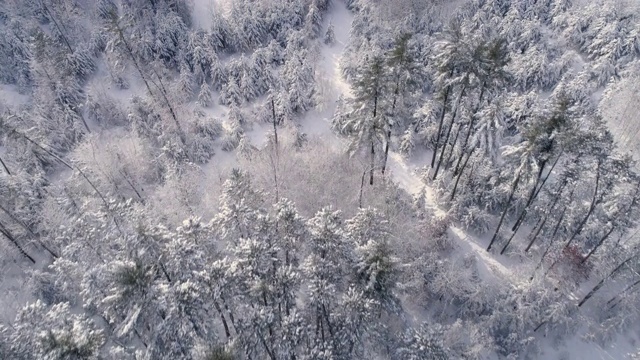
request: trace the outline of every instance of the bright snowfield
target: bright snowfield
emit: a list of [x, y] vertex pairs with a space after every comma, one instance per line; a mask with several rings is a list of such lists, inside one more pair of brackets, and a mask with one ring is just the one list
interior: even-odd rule
[[[626, 50], [635, 47], [640, 55], [640, 26], [625, 37], [627, 19], [640, 20], [623, 1], [549, 1], [552, 16], [543, 7], [525, 3], [521, 13], [512, 9], [466, 10], [462, 51], [445, 45], [454, 40], [429, 19], [453, 17], [466, 3], [464, 0], [424, 9], [421, 2], [349, 1], [351, 9], [338, 0], [322, 13], [316, 40], [299, 40], [302, 32], [278, 39], [292, 49], [281, 55], [286, 60], [268, 69], [269, 76], [283, 80], [285, 90], [263, 91], [260, 81], [247, 85], [248, 64], [273, 50], [264, 44], [234, 44], [214, 57], [219, 63], [206, 65], [229, 76], [216, 86], [215, 71], [197, 69], [198, 39], [195, 35], [185, 41], [188, 57], [174, 64], [169, 55], [145, 64], [146, 48], [171, 43], [177, 17], [158, 0], [154, 11], [169, 11], [143, 26], [158, 26], [158, 40], [154, 44], [144, 43], [150, 33], [135, 33], [135, 26], [118, 28], [106, 12], [93, 20], [106, 22], [107, 36], [100, 56], [79, 49], [90, 42], [77, 29], [87, 26], [73, 6], [41, 8], [47, 21], [34, 25], [45, 30], [42, 44], [76, 52], [71, 68], [79, 67], [78, 75], [55, 71], [55, 65], [32, 55], [33, 83], [18, 76], [18, 71], [0, 76], [0, 359], [289, 359], [294, 350], [309, 359], [638, 359], [636, 177], [621, 170], [627, 153], [637, 157], [640, 122], [632, 104], [637, 98], [638, 60]], [[424, 81], [397, 101], [414, 112], [402, 122], [392, 112], [393, 85], [384, 99], [367, 100], [374, 83], [368, 60], [388, 55], [411, 20], [401, 21], [409, 11], [426, 11], [422, 20], [414, 19], [419, 58], [445, 65], [429, 66], [411, 75]], [[493, 11], [529, 31], [499, 29], [520, 49], [511, 52], [510, 81], [519, 83], [504, 94], [479, 80], [484, 70], [463, 71], [472, 64], [456, 61], [482, 40], [473, 24], [491, 23]], [[363, 151], [350, 151], [365, 133], [370, 106], [387, 106], [385, 115], [394, 121], [394, 135], [379, 132], [374, 186], [369, 186], [368, 139]], [[193, 0], [192, 27], [205, 32], [239, 15], [232, 0]], [[467, 213], [450, 200], [456, 157], [472, 159], [461, 177], [458, 198]], [[607, 156], [575, 158], [568, 132], [588, 134], [576, 142]], [[81, 112], [74, 111], [67, 81], [77, 75], [84, 99]], [[270, 206], [287, 193], [305, 219], [314, 219], [304, 226], [298, 217], [287, 217], [291, 208]], [[436, 142], [448, 159], [437, 182], [430, 166]], [[343, 225], [334, 225], [331, 217], [313, 217], [320, 207], [343, 210]], [[524, 179], [526, 170], [549, 183], [531, 205], [526, 203], [531, 187], [543, 189], [546, 184]], [[506, 204], [509, 211], [492, 251], [486, 251]], [[504, 255], [501, 252], [520, 213], [527, 215]], [[306, 257], [290, 261], [291, 256], [308, 235], [314, 245], [305, 245]], [[384, 144], [391, 139], [384, 179], [379, 170]], [[353, 261], [355, 270], [342, 273], [340, 280], [329, 270]], [[618, 147], [610, 154], [603, 124], [608, 124]], [[28, 13], [17, 1], [0, 9], [8, 14]], [[582, 256], [563, 250], [564, 241], [575, 238]], [[139, 45], [130, 52], [118, 36], [118, 31], [132, 31], [126, 39]], [[305, 86], [314, 86], [312, 106], [293, 89], [304, 94]], [[273, 113], [278, 113], [279, 147], [274, 147]], [[399, 233], [379, 235], [383, 218]], [[55, 18], [69, 16], [68, 29], [56, 30]], [[343, 237], [358, 246], [347, 249], [332, 240]], [[534, 233], [541, 234], [529, 253], [523, 250]], [[299, 62], [313, 70], [311, 75], [286, 64]], [[331, 23], [336, 37], [327, 45], [323, 39]], [[19, 50], [20, 36], [1, 40]], [[180, 131], [197, 139], [180, 146]], [[359, 200], [381, 212], [358, 211]], [[397, 25], [388, 39], [374, 35]], [[573, 25], [593, 32], [581, 39]], [[444, 111], [439, 105], [445, 92], [451, 92]], [[3, 64], [20, 69], [4, 52]], [[611, 10], [599, 19], [596, 4]], [[390, 69], [386, 82], [400, 84]], [[473, 134], [468, 146], [461, 146], [466, 133]], [[350, 120], [365, 119], [349, 132]], [[586, 170], [570, 166], [584, 159]], [[485, 289], [500, 289], [501, 300]], [[95, 68], [82, 62], [95, 56]], [[472, 200], [475, 188], [485, 200]], [[271, 7], [283, 3], [277, 0], [263, 1]], [[555, 104], [569, 115], [557, 115]], [[230, 175], [235, 167], [246, 175]]]

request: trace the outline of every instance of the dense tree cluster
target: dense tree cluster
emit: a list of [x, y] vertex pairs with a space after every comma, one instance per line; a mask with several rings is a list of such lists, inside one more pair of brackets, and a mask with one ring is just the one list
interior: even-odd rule
[[[212, 5], [209, 24], [200, 29], [192, 20], [191, 0], [7, 0], [0, 3], [0, 94], [10, 94], [0, 103], [0, 303], [8, 309], [0, 314], [0, 359], [479, 359], [498, 355], [509, 359], [541, 355], [546, 334], [557, 342], [577, 336], [603, 343], [638, 325], [640, 247], [634, 234], [639, 213], [640, 179], [633, 157], [618, 145], [608, 126], [627, 115], [609, 116], [623, 94], [633, 93], [640, 56], [640, 12], [618, 0], [595, 0], [584, 6], [565, 0], [468, 0], [453, 11], [439, 1], [303, 0], [235, 0], [225, 5]], [[410, 196], [392, 180], [398, 153], [409, 160], [427, 153], [423, 187]], [[326, 102], [326, 65], [337, 60], [321, 58], [346, 45], [338, 71], [351, 89]], [[329, 115], [333, 130], [348, 141], [346, 155], [329, 141], [306, 136], [301, 119], [308, 124]], [[345, 44], [345, 24], [339, 22], [346, 12], [353, 21]], [[484, 244], [488, 252], [468, 248]]]
[[[351, 2], [355, 15], [352, 35], [343, 63], [344, 74], [354, 87], [352, 96], [344, 99], [334, 119], [334, 129], [353, 139], [354, 148], [362, 149], [370, 156], [371, 183], [376, 170], [384, 174], [389, 146], [410, 157], [417, 147], [432, 152], [431, 162], [425, 169], [425, 180], [437, 189], [439, 200], [446, 205], [453, 220], [474, 233], [488, 235], [486, 250], [531, 261], [530, 281], [548, 282], [568, 295], [583, 286], [587, 287], [578, 308], [602, 291], [599, 301], [609, 309], [596, 321], [608, 324], [594, 327], [596, 333], [607, 338], [615, 331], [628, 328], [611, 307], [621, 293], [631, 302], [636, 301], [637, 242], [632, 233], [637, 224], [639, 179], [636, 164], [624, 149], [618, 148], [599, 109], [600, 93], [622, 76], [631, 76], [638, 59], [637, 7], [626, 7], [615, 1], [595, 1], [586, 6], [574, 6], [568, 1], [469, 1], [449, 20], [435, 18], [429, 4], [419, 8], [418, 16], [404, 23], [389, 20], [388, 8], [366, 1]], [[545, 319], [544, 327], [563, 328]], [[504, 344], [505, 355], [516, 344]], [[412, 88], [411, 80], [420, 82]]]

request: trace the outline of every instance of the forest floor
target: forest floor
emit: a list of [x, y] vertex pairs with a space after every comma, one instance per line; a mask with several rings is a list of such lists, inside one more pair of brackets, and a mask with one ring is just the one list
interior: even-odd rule
[[[344, 80], [339, 66], [341, 55], [349, 40], [349, 35], [353, 16], [342, 3], [336, 3], [328, 17], [335, 27], [336, 43], [330, 46], [323, 45], [321, 49], [321, 58], [318, 67], [325, 82], [323, 88], [326, 93], [326, 102], [320, 109], [308, 112], [301, 120], [303, 131], [311, 136], [318, 137], [337, 147], [346, 148], [346, 140], [337, 136], [331, 129], [331, 121], [340, 95], [349, 95], [351, 90], [349, 84]], [[514, 286], [527, 286], [530, 267], [530, 263], [521, 261], [518, 257], [498, 256], [485, 250], [490, 239], [484, 236], [475, 236], [455, 225], [450, 225], [449, 234], [456, 240], [459, 247], [457, 256], [466, 256], [472, 252], [478, 260], [479, 271], [484, 281], [496, 281], [507, 280]], [[559, 347], [552, 339], [540, 337], [543, 356], [548, 359], [573, 359], [596, 360], [624, 359], [637, 348], [633, 334], [620, 335], [618, 339], [607, 347], [603, 347], [593, 342], [587, 342], [581, 339], [579, 334]], [[390, 150], [388, 162], [389, 173], [392, 179], [402, 189], [413, 196], [426, 189], [426, 206], [437, 216], [446, 216], [446, 211], [440, 207], [434, 189], [424, 182], [421, 172], [428, 163], [431, 156], [428, 150], [419, 151], [409, 159], [405, 159], [401, 154]], [[519, 241], [518, 237], [513, 241]]]
[[[348, 42], [353, 16], [342, 2], [336, 1], [327, 19], [323, 33], [330, 21], [335, 27], [336, 44], [330, 45], [321, 45], [316, 77], [322, 80], [321, 87], [325, 101], [319, 107], [308, 112], [300, 120], [303, 131], [311, 137], [318, 138], [326, 143], [341, 149], [346, 149], [346, 140], [335, 135], [331, 129], [331, 120], [336, 109], [339, 97], [350, 93], [350, 86], [342, 77], [339, 64], [341, 56]], [[524, 272], [529, 263], [520, 261], [517, 257], [499, 256], [485, 250], [490, 239], [472, 234], [453, 224], [449, 231], [459, 246], [456, 256], [466, 256], [473, 253], [476, 257], [481, 275], [485, 281], [509, 281], [514, 287], [528, 284], [527, 278], [530, 274]], [[623, 359], [639, 346], [631, 339], [631, 334], [619, 336], [619, 340], [604, 348], [593, 342], [582, 341], [579, 335], [560, 346], [554, 345], [552, 339], [541, 338], [542, 355], [547, 359], [571, 359], [600, 360]], [[396, 152], [390, 151], [388, 163], [389, 175], [397, 185], [412, 196], [426, 189], [426, 205], [436, 216], [446, 216], [446, 211], [439, 206], [435, 190], [423, 181], [421, 171], [430, 159], [431, 155], [427, 150], [417, 152], [410, 159], [406, 159]], [[11, 311], [1, 311], [2, 320], [7, 320], [26, 300], [20, 297], [17, 282], [9, 284], [6, 280], [10, 278], [19, 279], [21, 275], [12, 273], [0, 274], [0, 291], [4, 294], [0, 299], [0, 303], [11, 304]], [[210, 179], [215, 173], [215, 178], [222, 177], [223, 172], [236, 163], [235, 157], [232, 153], [217, 151], [215, 157], [203, 168]], [[195, 0], [194, 20], [196, 25], [204, 28], [208, 27], [207, 19], [214, 4], [229, 5], [225, 0]], [[246, 133], [254, 145], [259, 146], [264, 143], [270, 128], [256, 123], [254, 129]], [[25, 97], [18, 95], [14, 89], [2, 85], [0, 89], [0, 97], [11, 100], [7, 102], [16, 105], [29, 101]], [[113, 96], [127, 103], [132, 93], [105, 89]], [[227, 107], [218, 106], [207, 115], [222, 118]]]

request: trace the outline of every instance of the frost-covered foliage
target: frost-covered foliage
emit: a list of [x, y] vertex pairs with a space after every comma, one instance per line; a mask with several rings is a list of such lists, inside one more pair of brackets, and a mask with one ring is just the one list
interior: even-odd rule
[[[207, 24], [195, 24], [191, 0], [17, 1], [0, 2], [0, 222], [0, 305], [7, 305], [0, 322], [0, 359], [482, 359], [496, 355], [513, 358], [542, 356], [543, 335], [558, 342], [575, 335], [604, 344], [637, 327], [639, 254], [633, 228], [638, 225], [640, 189], [636, 165], [607, 130], [607, 122], [624, 124], [615, 134], [633, 140], [633, 103], [640, 49], [639, 9], [622, 0], [566, 1], [501, 1], [241, 0], [211, 3]], [[349, 144], [347, 156], [325, 132], [319, 139], [304, 132], [322, 132], [326, 118]], [[409, 167], [430, 153], [422, 186]]]

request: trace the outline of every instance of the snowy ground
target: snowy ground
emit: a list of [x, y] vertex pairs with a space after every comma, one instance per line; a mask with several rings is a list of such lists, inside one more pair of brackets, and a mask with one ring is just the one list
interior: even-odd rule
[[[349, 34], [353, 18], [342, 2], [336, 1], [327, 19], [335, 25], [336, 43], [331, 46], [322, 46], [316, 77], [323, 80], [324, 102], [320, 107], [305, 114], [300, 121], [304, 132], [313, 137], [317, 137], [337, 147], [344, 148], [346, 144], [344, 140], [334, 135], [330, 127], [330, 120], [336, 109], [336, 103], [340, 95], [350, 93], [350, 87], [343, 79], [340, 73], [339, 62], [342, 53], [349, 39]], [[477, 257], [480, 270], [486, 280], [492, 277], [509, 280], [515, 285], [524, 283], [513, 266], [518, 266], [514, 261], [505, 256], [496, 256], [485, 251], [488, 240], [472, 236], [459, 227], [451, 226], [450, 233], [458, 242], [461, 256], [472, 253]], [[638, 346], [633, 339], [622, 335], [615, 345], [603, 348], [594, 343], [585, 342], [576, 337], [561, 348], [555, 349], [550, 346], [546, 347], [544, 358], [551, 359], [573, 359], [598, 360], [623, 359]], [[429, 153], [417, 154], [408, 161], [395, 152], [390, 152], [389, 161], [389, 174], [400, 187], [412, 195], [421, 191], [425, 184], [418, 172], [429, 161]], [[227, 12], [231, 4], [231, 0], [194, 0], [194, 21], [197, 26], [204, 28], [210, 27], [211, 15], [213, 11]], [[0, 280], [4, 285], [2, 290], [4, 301], [13, 298], [11, 302], [17, 309], [3, 309], [0, 321], [8, 319], [25, 301], [18, 298], [20, 290], [14, 288], [18, 284], [7, 285], [6, 279], [10, 277], [20, 278], [19, 274], [15, 274], [15, 269], [4, 269], [4, 274], [0, 275]], [[210, 179], [221, 178], [228, 168], [236, 164], [235, 154], [217, 150], [216, 155], [203, 169]], [[0, 98], [6, 103], [15, 106], [27, 102], [28, 98], [17, 93], [14, 88], [0, 85]], [[264, 142], [269, 129], [265, 126], [255, 125], [254, 130], [246, 132], [253, 144], [259, 145]], [[427, 204], [436, 215], [444, 216], [445, 212], [438, 206], [433, 189], [426, 185]], [[108, 93], [124, 103], [129, 100], [133, 92], [104, 89]], [[225, 108], [218, 106], [206, 114], [213, 117], [224, 118]], [[141, 92], [141, 88], [132, 86]]]
[[[303, 129], [309, 135], [318, 136], [335, 145], [345, 147], [345, 141], [333, 134], [330, 128], [330, 120], [335, 110], [338, 97], [342, 94], [348, 95], [351, 87], [343, 79], [340, 73], [339, 62], [342, 52], [348, 41], [349, 32], [353, 18], [343, 4], [337, 2], [328, 16], [335, 26], [336, 44], [330, 47], [322, 46], [319, 68], [323, 76], [327, 75], [326, 80], [327, 102], [321, 110], [313, 110], [306, 114], [301, 121]], [[502, 279], [507, 279], [515, 286], [529, 284], [515, 271], [520, 261], [503, 256], [495, 256], [485, 250], [489, 239], [476, 238], [457, 226], [450, 226], [450, 233], [458, 242], [461, 255], [475, 254], [478, 259], [479, 269], [486, 281], [492, 276]], [[543, 357], [549, 359], [567, 359], [600, 360], [624, 359], [638, 347], [633, 336], [621, 336], [613, 345], [604, 348], [595, 343], [582, 341], [578, 336], [559, 348], [551, 346], [552, 339], [543, 339], [544, 352]], [[390, 176], [400, 187], [412, 195], [420, 192], [425, 186], [427, 196], [426, 203], [438, 216], [444, 216], [446, 212], [438, 206], [433, 188], [426, 186], [418, 172], [426, 165], [430, 157], [428, 153], [417, 154], [408, 161], [397, 153], [390, 151], [389, 162]]]

